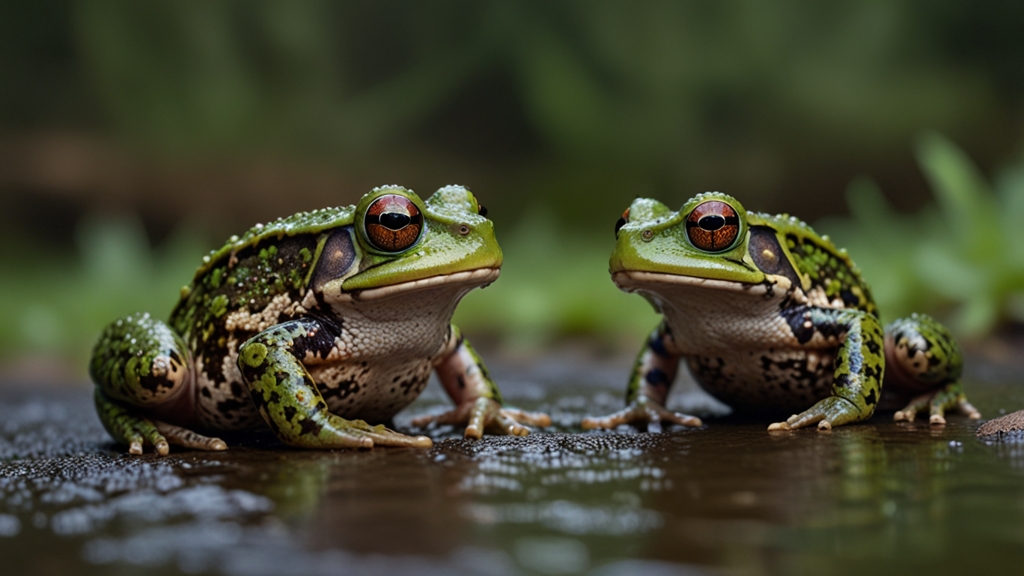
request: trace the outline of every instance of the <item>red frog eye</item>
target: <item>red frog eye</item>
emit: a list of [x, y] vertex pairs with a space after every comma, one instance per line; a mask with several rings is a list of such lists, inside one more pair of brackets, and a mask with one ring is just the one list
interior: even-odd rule
[[691, 243], [698, 249], [709, 252], [719, 252], [730, 248], [734, 243], [739, 233], [739, 217], [734, 208], [727, 203], [720, 201], [707, 201], [694, 208], [686, 218], [686, 232]]
[[374, 247], [387, 252], [400, 252], [413, 246], [420, 237], [423, 227], [423, 220], [422, 215], [414, 203], [406, 197], [395, 194], [386, 194], [373, 201], [367, 209], [364, 219], [364, 225], [367, 238]]

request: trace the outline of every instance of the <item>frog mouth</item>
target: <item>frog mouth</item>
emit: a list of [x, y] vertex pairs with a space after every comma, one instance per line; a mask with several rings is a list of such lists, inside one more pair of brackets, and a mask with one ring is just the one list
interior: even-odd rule
[[770, 290], [785, 290], [789, 288], [789, 282], [787, 278], [781, 277], [772, 277], [772, 281], [753, 283], [715, 279], [665, 273], [634, 271], [617, 271], [612, 274], [612, 280], [620, 289], [626, 292], [631, 292], [641, 289], [651, 290], [658, 286], [674, 285], [708, 289], [720, 291], [728, 291], [753, 295], [763, 295], [768, 294]]
[[479, 286], [485, 286], [496, 280], [500, 272], [499, 268], [484, 267], [472, 270], [434, 276], [376, 288], [364, 289], [348, 293], [355, 299], [363, 301], [380, 299], [402, 294], [435, 288], [442, 286], [452, 286], [463, 285], [471, 288]]

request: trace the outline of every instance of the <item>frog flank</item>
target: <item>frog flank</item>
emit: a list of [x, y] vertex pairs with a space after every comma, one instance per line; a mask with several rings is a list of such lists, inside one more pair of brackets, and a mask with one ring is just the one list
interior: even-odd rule
[[402, 435], [382, 425], [419, 395], [434, 370], [457, 407], [446, 414], [417, 420], [418, 427], [436, 422], [466, 425], [466, 436], [479, 437], [485, 432], [522, 435], [529, 432], [524, 424], [548, 425], [547, 415], [526, 413], [502, 406], [501, 396], [477, 353], [450, 320], [459, 301], [470, 291], [497, 279], [503, 258], [485, 210], [469, 190], [460, 186], [443, 187], [425, 201], [404, 187], [388, 186], [373, 189], [355, 206], [306, 211], [250, 230], [206, 257], [165, 324], [142, 313], [119, 319], [102, 331], [90, 365], [99, 417], [114, 439], [140, 454], [146, 445], [165, 455], [170, 444], [213, 451], [226, 448], [225, 442], [204, 433], [269, 427], [280, 440], [295, 447], [326, 448], [387, 446], [431, 446], [430, 438]]
[[645, 424], [653, 432], [666, 422], [689, 426], [703, 425], [699, 418], [666, 410], [665, 403], [680, 363], [685, 363], [702, 388], [737, 411], [767, 416], [794, 415], [769, 426], [769, 430], [784, 430], [816, 425], [820, 430], [868, 419], [882, 400], [883, 382], [888, 395], [907, 405], [894, 416], [898, 420], [913, 420], [916, 412], [928, 409], [932, 424], [944, 424], [946, 411], [953, 409], [976, 419], [981, 416], [967, 401], [959, 383], [962, 361], [956, 342], [942, 324], [920, 313], [881, 328], [869, 287], [847, 253], [795, 217], [748, 212], [733, 196], [705, 192], [688, 201], [678, 212], [653, 199], [636, 199], [615, 225], [617, 242], [609, 263], [612, 279], [620, 289], [644, 296], [664, 318], [640, 350], [627, 388], [625, 409], [607, 417], [583, 419], [583, 428], [610, 428], [627, 423]]

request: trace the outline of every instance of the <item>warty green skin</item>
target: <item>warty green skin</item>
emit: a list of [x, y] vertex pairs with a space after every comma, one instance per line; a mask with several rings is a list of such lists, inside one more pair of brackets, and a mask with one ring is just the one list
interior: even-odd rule
[[[688, 201], [678, 212], [653, 199], [634, 200], [617, 229], [617, 243], [609, 264], [613, 279], [623, 291], [640, 293], [664, 316], [639, 353], [626, 392], [627, 408], [608, 417], [583, 419], [583, 428], [610, 428], [626, 423], [646, 424], [649, 430], [659, 430], [663, 422], [700, 427], [701, 419], [667, 410], [665, 404], [680, 361], [685, 361], [698, 383], [716, 398], [742, 412], [769, 415], [797, 412], [786, 420], [769, 425], [769, 430], [782, 430], [817, 425], [820, 430], [868, 419], [881, 402], [884, 383], [887, 400], [907, 405], [894, 416], [898, 420], [913, 420], [916, 411], [929, 409], [932, 424], [943, 424], [945, 410], [955, 409], [975, 419], [981, 416], [967, 401], [960, 386], [962, 359], [957, 343], [940, 323], [921, 313], [893, 322], [883, 331], [870, 290], [847, 253], [795, 217], [747, 212], [735, 198], [722, 193], [704, 193]], [[738, 214], [739, 232], [732, 246], [711, 253], [696, 247], [687, 234], [686, 219], [695, 208], [708, 201], [725, 202]]]
[[[546, 426], [548, 418], [502, 407], [500, 394], [478, 355], [449, 321], [459, 300], [473, 288], [487, 285], [497, 277], [503, 259], [490, 223], [471, 191], [459, 186], [443, 187], [425, 202], [410, 191], [393, 186], [374, 189], [355, 206], [309, 211], [254, 228], [207, 256], [166, 323], [138, 314], [119, 319], [103, 330], [90, 364], [100, 419], [114, 438], [139, 454], [146, 445], [165, 455], [169, 444], [215, 450], [227, 448], [223, 441], [191, 431], [246, 430], [266, 425], [287, 445], [310, 448], [367, 447], [375, 445], [430, 446], [429, 438], [405, 436], [366, 421], [386, 422], [420, 393], [434, 369], [457, 406], [447, 414], [417, 419], [419, 427], [434, 423], [465, 424], [467, 436], [478, 437], [485, 431], [522, 435], [529, 432], [520, 422]], [[390, 254], [370, 243], [362, 219], [371, 203], [385, 194], [401, 196], [412, 202], [422, 214], [423, 233], [411, 248]]]

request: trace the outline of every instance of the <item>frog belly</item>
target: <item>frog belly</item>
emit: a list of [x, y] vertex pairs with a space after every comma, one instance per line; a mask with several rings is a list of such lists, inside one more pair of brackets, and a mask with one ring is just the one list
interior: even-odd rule
[[322, 365], [310, 367], [310, 372], [331, 412], [345, 419], [360, 419], [375, 423], [387, 421], [418, 397], [427, 384], [433, 366], [429, 360], [414, 362], [393, 362], [384, 357], [368, 360]]
[[709, 393], [738, 412], [769, 415], [799, 413], [832, 393], [834, 350], [791, 350], [747, 351], [724, 351], [710, 355], [693, 355], [686, 358], [695, 380]]

